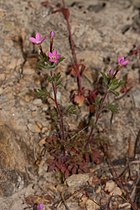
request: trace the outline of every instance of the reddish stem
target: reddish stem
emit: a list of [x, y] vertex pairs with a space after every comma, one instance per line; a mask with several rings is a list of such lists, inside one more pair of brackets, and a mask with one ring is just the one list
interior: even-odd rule
[[44, 53], [42, 49], [42, 47], [43, 46], [39, 45], [40, 55], [41, 53], [42, 57], [44, 57]]
[[70, 46], [71, 48], [73, 60], [76, 73], [77, 79], [78, 88], [78, 92], [81, 92], [82, 88], [81, 83], [81, 77], [79, 69], [79, 64], [78, 66], [77, 58], [75, 50], [75, 45], [72, 37], [71, 28], [69, 21], [69, 12], [68, 8], [65, 7], [65, 2], [66, 1], [62, 0], [63, 8], [62, 7], [61, 11], [63, 14], [67, 24], [67, 27], [69, 35]]
[[[60, 124], [60, 131], [61, 139], [64, 143], [65, 137], [64, 132], [64, 128], [63, 115], [58, 103], [57, 98], [57, 88], [56, 84], [52, 81], [52, 86], [54, 94], [54, 101], [56, 106], [58, 117], [59, 115], [60, 121], [59, 120]], [[52, 70], [50, 74], [51, 74], [51, 77], [53, 77], [53, 75]]]
[[85, 147], [86, 146], [91, 142], [91, 141], [94, 129], [100, 117], [101, 112], [102, 114], [102, 110], [103, 108], [104, 102], [108, 94], [108, 90], [107, 90], [104, 95], [104, 97], [103, 97], [98, 111], [95, 116], [96, 118], [95, 117], [95, 122], [93, 126], [92, 127], [87, 140], [86, 143]]
[[53, 44], [53, 38], [50, 38], [50, 51], [52, 54]]

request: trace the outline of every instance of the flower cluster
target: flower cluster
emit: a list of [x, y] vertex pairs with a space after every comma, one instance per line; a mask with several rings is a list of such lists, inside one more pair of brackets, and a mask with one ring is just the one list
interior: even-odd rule
[[115, 70], [111, 69], [109, 69], [108, 74], [109, 78], [111, 78], [115, 77], [117, 73], [120, 68], [127, 65], [128, 64], [128, 60], [124, 60], [126, 59], [124, 57], [120, 57], [119, 55], [118, 60], [118, 67], [120, 67]]
[[128, 60], [124, 60], [126, 59], [123, 57], [118, 57], [118, 64], [121, 66], [126, 66], [128, 64]]
[[[57, 54], [57, 50], [56, 49], [52, 50], [53, 44], [54, 33], [52, 30], [50, 33], [50, 50], [47, 54], [48, 58], [51, 63], [57, 63], [59, 62], [59, 58], [62, 56], [59, 54]], [[35, 37], [29, 37], [30, 42], [31, 42], [36, 45], [39, 45], [40, 47], [40, 49], [42, 53], [43, 56], [44, 54], [42, 51], [41, 44], [45, 41], [46, 37], [47, 36], [41, 37], [41, 36], [39, 32], [37, 32]]]

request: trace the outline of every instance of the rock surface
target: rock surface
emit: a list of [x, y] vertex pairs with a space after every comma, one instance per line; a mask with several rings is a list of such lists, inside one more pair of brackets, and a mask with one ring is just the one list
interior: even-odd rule
[[[39, 166], [34, 164], [40, 154], [41, 149], [38, 142], [50, 132], [50, 122], [46, 120], [47, 105], [43, 103], [40, 99], [36, 99], [33, 93], [35, 89], [40, 88], [40, 80], [36, 70], [37, 56], [37, 47], [35, 50], [29, 40], [29, 36], [35, 32], [39, 32], [43, 35], [47, 34], [47, 39], [51, 30], [55, 32], [55, 48], [65, 57], [61, 71], [64, 76], [64, 83], [67, 90], [71, 90], [74, 86], [73, 79], [65, 75], [66, 68], [71, 62], [71, 54], [66, 23], [61, 13], [52, 13], [52, 9], [57, 10], [56, 4], [60, 3], [56, 0], [50, 1], [50, 5], [46, 7], [47, 1], [42, 2], [37, 0], [22, 1], [18, 0], [8, 1], [1, 0], [0, 17], [1, 38], [0, 41], [0, 110], [0, 205], [1, 210], [22, 210], [25, 208], [29, 209], [31, 205], [27, 205], [24, 198], [32, 194], [38, 194], [47, 193], [58, 201], [60, 201], [56, 209], [60, 210], [65, 209], [64, 202], [61, 202], [60, 195], [56, 188], [58, 182], [56, 177], [48, 176], [46, 170], [47, 166], [45, 161]], [[83, 60], [86, 66], [89, 70], [82, 83], [90, 88], [96, 78], [95, 76], [99, 71], [104, 69], [106, 64], [104, 61], [108, 59], [110, 60], [108, 68], [116, 62], [118, 55], [122, 55], [127, 56], [134, 44], [139, 46], [140, 38], [139, 34], [140, 28], [139, 0], [120, 0], [116, 1], [112, 0], [86, 0], [65, 0], [66, 5], [70, 11], [70, 21], [72, 33], [75, 44], [77, 56], [79, 60]], [[110, 154], [112, 158], [124, 157], [127, 155], [130, 137], [133, 148], [139, 130], [140, 120], [140, 71], [139, 73], [140, 62], [138, 57], [135, 59], [122, 74], [128, 73], [133, 83], [133, 87], [127, 95], [127, 96], [118, 101], [119, 107], [119, 113], [114, 116], [110, 130], [110, 114], [105, 114], [99, 123], [99, 129], [101, 133], [101, 138], [107, 138], [111, 145]], [[71, 197], [67, 199], [67, 204], [70, 210], [81, 210], [78, 204], [82, 193], [75, 198]], [[94, 196], [92, 201], [87, 197], [83, 209], [98, 209], [98, 205], [93, 202]], [[72, 186], [77, 187], [76, 178], [71, 185], [72, 176], [67, 180], [69, 184], [68, 188]], [[68, 98], [66, 91], [59, 94], [66, 102]], [[83, 182], [83, 176], [88, 180], [89, 175], [78, 176], [79, 182]], [[38, 167], [43, 167], [43, 175], [39, 176], [37, 172], [42, 170]], [[43, 48], [47, 51], [49, 44], [43, 43]], [[49, 191], [49, 187], [45, 189], [46, 185], [53, 189], [53, 192]], [[104, 133], [107, 127], [109, 132]], [[57, 182], [52, 182], [53, 178]], [[62, 187], [63, 191], [65, 191], [65, 187]], [[48, 203], [47, 208], [50, 209]]]

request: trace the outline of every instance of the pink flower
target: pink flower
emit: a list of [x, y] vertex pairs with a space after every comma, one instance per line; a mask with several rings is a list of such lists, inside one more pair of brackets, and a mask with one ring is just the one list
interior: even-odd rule
[[37, 206], [37, 210], [43, 210], [43, 204], [38, 204]]
[[59, 54], [57, 54], [57, 50], [52, 51], [54, 52], [48, 52], [49, 61], [55, 63], [57, 63], [59, 58], [62, 56]]
[[125, 60], [124, 57], [118, 57], [118, 64], [121, 66], [126, 66], [128, 64], [128, 60]]
[[34, 37], [30, 37], [29, 40], [33, 43], [38, 45], [42, 43], [46, 38], [46, 36], [45, 36], [41, 38], [41, 36], [39, 32], [37, 33], [36, 34], [35, 39]]

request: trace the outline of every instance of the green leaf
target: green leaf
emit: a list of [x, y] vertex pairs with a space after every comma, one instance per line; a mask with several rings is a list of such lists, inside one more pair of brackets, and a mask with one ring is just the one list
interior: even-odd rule
[[45, 68], [45, 65], [43, 63], [39, 62], [37, 64], [37, 68], [41, 70], [41, 69]]
[[52, 109], [50, 113], [50, 117], [55, 121], [57, 120], [57, 113], [56, 109]]
[[60, 57], [58, 60], [59, 63], [63, 61], [65, 58], [66, 57]]
[[71, 114], [76, 114], [77, 110], [75, 105], [69, 105], [66, 109], [66, 111], [64, 112]]
[[119, 92], [111, 90], [110, 92], [112, 92], [115, 96], [119, 96]]
[[47, 64], [48, 68], [50, 68], [51, 69], [56, 67], [58, 65], [56, 63], [48, 62]]
[[116, 90], [119, 86], [118, 81], [116, 80], [111, 80], [109, 86], [109, 90]]
[[109, 79], [107, 75], [103, 72], [101, 72], [103, 79], [103, 80], [106, 86], [107, 84], [108, 86]]
[[44, 69], [42, 68], [48, 69], [48, 57], [46, 56], [44, 57], [40, 56], [40, 59], [37, 65], [37, 67], [40, 69]]
[[47, 90], [46, 89], [42, 90], [43, 89], [39, 89], [37, 90], [36, 91], [36, 96], [40, 98], [44, 99], [48, 98], [49, 94]]
[[113, 113], [119, 112], [118, 111], [118, 106], [115, 104], [109, 103], [108, 105], [107, 103], [107, 108]]
[[62, 74], [58, 73], [54, 75], [53, 80], [55, 82], [56, 86], [57, 86], [61, 85], [62, 81], [61, 80], [61, 75]]
[[96, 106], [100, 105], [101, 99], [98, 95], [95, 100], [95, 104]]
[[112, 91], [116, 90], [118, 88], [124, 84], [124, 82], [125, 81], [121, 80], [114, 79], [110, 81], [109, 86], [109, 90]]
[[125, 81], [124, 80], [120, 80], [119, 83], [119, 87], [124, 85], [125, 83]]
[[54, 77], [56, 82], [59, 80], [60, 80], [61, 76], [60, 72], [59, 74], [58, 72], [57, 75], [56, 73]]
[[52, 76], [48, 76], [47, 78], [48, 82], [52, 82], [53, 81], [53, 77]]

